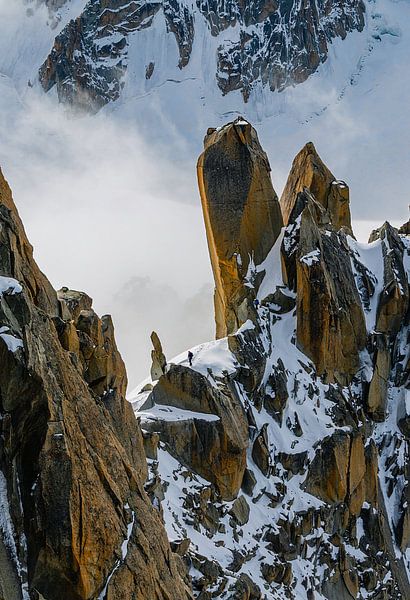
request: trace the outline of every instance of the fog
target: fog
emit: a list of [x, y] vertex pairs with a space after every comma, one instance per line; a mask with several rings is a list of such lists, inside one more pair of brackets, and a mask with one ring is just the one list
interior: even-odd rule
[[199, 198], [192, 166], [170, 161], [141, 139], [136, 130], [103, 117], [70, 119], [52, 100], [34, 95], [25, 102], [24, 110], [14, 111], [12, 122], [0, 112], [1, 145], [0, 160], [4, 173], [12, 188], [15, 200], [35, 251], [36, 260], [56, 288], [63, 286], [86, 291], [93, 297], [98, 314], [111, 313], [114, 319], [118, 344], [126, 360], [131, 387], [144, 377], [149, 368], [150, 356], [149, 336], [153, 328], [159, 333], [169, 358], [188, 347], [213, 337], [212, 296], [211, 276]]
[[[28, 23], [31, 29], [22, 31], [23, 3], [0, 0], [0, 165], [13, 190], [15, 200], [35, 251], [37, 262], [56, 288], [64, 286], [85, 291], [93, 297], [95, 310], [100, 314], [111, 313], [115, 323], [117, 342], [126, 362], [131, 388], [145, 378], [150, 366], [150, 334], [153, 329], [160, 335], [167, 358], [214, 336], [212, 278], [196, 181], [195, 165], [206, 127], [220, 124], [224, 117], [213, 118], [206, 110], [195, 122], [195, 110], [189, 117], [194, 136], [187, 141], [182, 125], [171, 122], [165, 129], [166, 115], [162, 115], [161, 128], [145, 120], [136, 103], [124, 118], [119, 111], [107, 110], [95, 116], [74, 116], [57, 103], [53, 94], [45, 95], [37, 84], [32, 89], [27, 84], [49, 49], [53, 34], [38, 35], [42, 16], [40, 12]], [[331, 106], [324, 116], [313, 116], [301, 124], [295, 116], [296, 105], [302, 96], [291, 91], [285, 98], [286, 111], [257, 125], [261, 140], [269, 155], [275, 189], [280, 193], [295, 154], [304, 143], [312, 139], [335, 175], [351, 183], [354, 226], [358, 239], [366, 240], [370, 230], [388, 218], [396, 225], [407, 219], [407, 192], [402, 180], [409, 161], [409, 116], [394, 121], [394, 113], [401, 107], [399, 86], [379, 92], [380, 105], [369, 112], [365, 93], [375, 82], [374, 74], [358, 95], [330, 105], [336, 90], [324, 91], [313, 84], [303, 88], [305, 105], [319, 104]], [[405, 59], [383, 75], [384, 81], [399, 80], [398, 69]], [[143, 110], [154, 114], [154, 107], [146, 103]]]

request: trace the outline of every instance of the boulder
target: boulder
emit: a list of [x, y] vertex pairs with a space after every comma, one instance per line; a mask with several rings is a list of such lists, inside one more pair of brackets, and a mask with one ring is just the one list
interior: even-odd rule
[[256, 132], [250, 124], [240, 118], [235, 121], [209, 133], [205, 138], [204, 151], [199, 158], [197, 167], [198, 179], [210, 255], [215, 283], [215, 308], [216, 334], [219, 338], [235, 332], [249, 317], [249, 304], [259, 284], [254, 278], [256, 265], [260, 265], [269, 253], [279, 234], [283, 223], [277, 196], [272, 186], [268, 159], [259, 142]]
[[268, 425], [264, 424], [255, 439], [252, 449], [252, 458], [260, 470], [265, 476], [269, 477], [272, 468], [267, 429]]
[[256, 478], [252, 470], [246, 468], [244, 472], [244, 474], [242, 484], [242, 488], [243, 492], [249, 496], [252, 496], [253, 490], [257, 482]]
[[233, 503], [231, 509], [230, 507], [229, 513], [233, 518], [238, 525], [243, 526], [248, 522], [249, 518], [250, 509], [248, 504], [244, 496], [239, 496]]
[[152, 364], [151, 367], [151, 379], [156, 382], [165, 372], [167, 363], [166, 358], [163, 352], [162, 345], [158, 336], [155, 331], [151, 333], [151, 341], [153, 345], [153, 349], [151, 353]]

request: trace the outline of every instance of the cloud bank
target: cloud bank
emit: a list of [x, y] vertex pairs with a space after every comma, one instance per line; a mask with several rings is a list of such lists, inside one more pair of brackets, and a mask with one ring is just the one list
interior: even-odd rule
[[[0, 163], [12, 189], [39, 264], [56, 288], [65, 285], [88, 292], [94, 299], [96, 312], [113, 314], [118, 343], [126, 361], [131, 387], [146, 377], [150, 363], [150, 333], [154, 328], [160, 335], [167, 358], [214, 336], [212, 279], [194, 167], [206, 128], [230, 120], [208, 105], [196, 104], [178, 88], [178, 101], [172, 100], [175, 89], [170, 85], [148, 98], [111, 106], [95, 117], [73, 118], [57, 104], [53, 93], [46, 96], [38, 86], [29, 87], [26, 82], [35, 80], [37, 68], [48, 53], [57, 30], [48, 28], [46, 8], [39, 8], [31, 18], [26, 17], [27, 3], [0, 0]], [[389, 40], [368, 55], [365, 73], [347, 88], [342, 102], [333, 83], [326, 88], [322, 82], [338, 80], [331, 67], [351, 60], [343, 42], [334, 47], [334, 57], [322, 68], [329, 71], [327, 81], [322, 72], [302, 86], [273, 97], [277, 108], [256, 127], [271, 162], [274, 186], [280, 194], [295, 153], [311, 139], [336, 176], [351, 184], [353, 216], [357, 218], [356, 233], [364, 241], [369, 231], [389, 217], [395, 225], [407, 219], [408, 200], [402, 178], [410, 169], [410, 120], [405, 101], [410, 94], [408, 77], [402, 76], [407, 65], [408, 31], [404, 29], [398, 36], [389, 35]], [[249, 107], [237, 104], [234, 95], [224, 100], [230, 108], [251, 112]], [[318, 117], [318, 107], [326, 107]]]

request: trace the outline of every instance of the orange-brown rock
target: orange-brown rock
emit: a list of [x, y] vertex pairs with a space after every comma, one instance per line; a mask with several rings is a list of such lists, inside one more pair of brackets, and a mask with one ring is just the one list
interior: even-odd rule
[[350, 455], [350, 436], [345, 432], [337, 432], [322, 442], [310, 467], [306, 481], [306, 488], [308, 492], [329, 503], [339, 503], [345, 501], [348, 491], [349, 457]]
[[366, 344], [366, 329], [364, 315], [354, 278], [348, 248], [341, 244], [335, 230], [326, 226], [326, 215], [317, 202], [308, 193], [301, 207], [297, 246], [289, 258], [288, 272], [295, 272], [297, 295], [297, 344], [302, 351], [312, 359], [319, 374], [324, 375], [330, 381], [348, 381], [356, 372], [359, 366], [359, 354]]
[[351, 434], [343, 431], [339, 431], [323, 441], [321, 446], [318, 450], [314, 459], [310, 466], [306, 480], [306, 488], [308, 492], [331, 504], [344, 503], [348, 505], [350, 514], [356, 516], [360, 514], [367, 490], [366, 482], [370, 477], [369, 473], [366, 480], [367, 466], [364, 445], [360, 434]]
[[[1, 238], [0, 275], [19, 280], [23, 291], [6, 291], [0, 294], [0, 325], [7, 328], [17, 344], [10, 346], [0, 338], [0, 425], [2, 444], [0, 456], [0, 468], [7, 484], [7, 498], [15, 532], [14, 538], [19, 565], [14, 557], [10, 562], [16, 578], [26, 585], [32, 598], [79, 600], [124, 598], [164, 600], [177, 597], [185, 600], [192, 597], [179, 560], [172, 553], [159, 515], [152, 506], [143, 488], [147, 471], [140, 430], [130, 406], [123, 397], [126, 379], [123, 363], [115, 345], [111, 318], [99, 319], [89, 306], [80, 306], [78, 314], [70, 305], [68, 289], [59, 298], [36, 265], [7, 184], [0, 177], [0, 234]], [[94, 348], [84, 345], [82, 334]]]
[[376, 421], [383, 421], [386, 416], [388, 382], [391, 366], [391, 357], [389, 347], [381, 347], [375, 350], [375, 362], [373, 374], [369, 387], [366, 405], [367, 411], [372, 418]]
[[62, 288], [57, 294], [60, 302], [62, 316], [67, 318], [54, 319], [62, 347], [78, 356], [84, 378], [97, 396], [110, 389], [118, 389], [122, 396], [126, 394], [127, 380], [125, 366], [116, 345], [113, 325], [110, 315], [105, 315], [100, 319], [92, 308], [92, 300], [87, 294], [66, 288]]
[[378, 453], [377, 448], [373, 440], [370, 440], [365, 449], [366, 470], [365, 473], [365, 497], [367, 502], [377, 508], [378, 502]]
[[[167, 373], [160, 378], [148, 400], [147, 407], [154, 404], [173, 406], [188, 411], [192, 411], [192, 418], [188, 413], [185, 420], [172, 421], [170, 417], [165, 421], [155, 420], [151, 422], [144, 422], [144, 428], [159, 433], [161, 440], [166, 443], [172, 453], [183, 463], [215, 485], [222, 497], [229, 500], [235, 498], [241, 486], [246, 465], [246, 452], [248, 445], [248, 426], [245, 413], [240, 402], [228, 388], [217, 388], [211, 385], [203, 375], [192, 369], [179, 365], [171, 365]], [[206, 419], [210, 415], [214, 415], [214, 420]]]
[[5, 273], [13, 271], [15, 278], [24, 284], [26, 292], [35, 303], [49, 314], [53, 316], [60, 314], [58, 301], [55, 292], [47, 279], [39, 269], [33, 258], [33, 249], [27, 238], [23, 225], [15, 207], [10, 188], [0, 168], [0, 202], [1, 218], [7, 223], [8, 227], [4, 227], [0, 232], [0, 236], [2, 271]]
[[396, 229], [387, 222], [380, 228], [372, 233], [369, 241], [381, 240], [383, 256], [384, 277], [382, 294], [380, 294], [377, 312], [376, 331], [387, 334], [394, 335], [398, 332], [405, 316], [409, 305], [409, 289], [407, 277], [403, 264], [404, 245]]
[[337, 180], [318, 155], [314, 145], [310, 142], [302, 149], [294, 159], [290, 173], [280, 201], [285, 226], [289, 223], [289, 219], [299, 193], [307, 189], [328, 213], [331, 221], [336, 230], [344, 227], [350, 232], [352, 231], [349, 201], [349, 188], [345, 182]]
[[251, 267], [262, 263], [278, 237], [282, 224], [282, 218], [277, 196], [272, 186], [268, 159], [259, 142], [256, 132], [251, 125], [241, 118], [220, 128], [209, 130], [204, 142], [205, 148], [198, 161], [197, 172], [208, 243], [215, 283], [215, 306], [216, 334], [218, 338], [235, 332], [249, 317], [249, 302], [254, 296], [258, 284]]
[[349, 509], [351, 514], [357, 516], [359, 515], [366, 497], [366, 463], [365, 450], [362, 437], [361, 435], [353, 435], [351, 439], [349, 462], [349, 487], [348, 491], [349, 497]]

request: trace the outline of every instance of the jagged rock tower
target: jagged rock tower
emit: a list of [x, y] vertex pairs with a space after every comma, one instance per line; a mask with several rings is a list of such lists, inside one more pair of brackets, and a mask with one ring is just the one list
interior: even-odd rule
[[156, 445], [155, 460], [150, 462], [149, 495], [162, 506], [169, 534], [191, 568], [194, 594], [199, 599], [297, 600], [410, 599], [409, 575], [410, 521], [410, 463], [408, 449], [410, 426], [410, 361], [409, 268], [410, 244], [408, 224], [397, 231], [387, 223], [371, 235], [371, 244], [358, 244], [352, 234], [348, 186], [334, 177], [310, 143], [305, 146], [294, 161], [280, 204], [284, 223], [270, 179], [268, 162], [251, 125], [240, 119], [217, 130], [209, 130], [198, 166], [198, 177], [216, 292], [217, 340], [195, 348], [192, 368], [184, 361], [170, 365], [151, 390], [134, 398], [152, 457], [152, 440]]
[[[278, 199], [271, 182], [269, 160], [261, 147], [255, 130], [241, 117], [219, 130], [209, 129], [204, 142], [205, 150], [198, 159], [197, 170], [209, 250], [215, 281], [215, 313], [217, 338], [223, 337], [236, 331], [249, 317], [252, 297], [250, 289], [257, 291], [256, 267], [264, 261], [275, 243], [283, 224]], [[228, 196], [231, 202], [225, 202]]]

